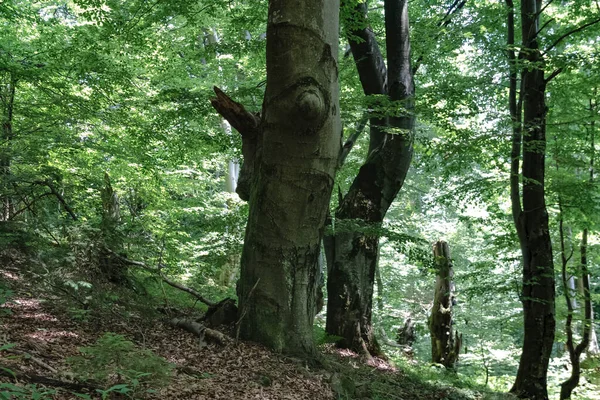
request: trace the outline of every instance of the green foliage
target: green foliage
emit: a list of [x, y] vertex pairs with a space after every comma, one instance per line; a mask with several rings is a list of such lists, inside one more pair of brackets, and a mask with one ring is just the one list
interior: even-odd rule
[[11, 310], [7, 308], [3, 307], [6, 303], [8, 303], [14, 294], [12, 290], [2, 285], [1, 281], [0, 284], [0, 315], [9, 315], [11, 314]]
[[107, 383], [115, 381], [119, 383], [108, 389], [106, 393], [118, 391], [131, 396], [142, 387], [166, 385], [170, 380], [173, 366], [162, 358], [158, 356], [148, 349], [140, 349], [133, 342], [126, 340], [124, 336], [112, 333], [105, 333], [93, 346], [79, 348], [81, 355], [69, 358], [68, 362], [79, 378], [86, 379], [92, 379]]
[[0, 383], [0, 400], [45, 400], [52, 399], [57, 392], [51, 389], [39, 388], [34, 384], [22, 386], [2, 382], [4, 383]]
[[317, 325], [313, 325], [313, 336], [316, 344], [321, 345], [331, 343], [335, 343], [343, 338], [338, 336], [328, 334], [325, 329]]
[[[14, 134], [10, 141], [0, 137], [0, 156], [10, 155], [10, 175], [1, 175], [0, 196], [8, 194], [16, 200], [18, 215], [0, 225], [0, 248], [16, 245], [29, 248], [47, 264], [47, 277], [74, 301], [67, 309], [73, 319], [84, 322], [107, 311], [151, 315], [156, 301], [184, 308], [204, 308], [187, 295], [134, 268], [128, 271], [138, 293], [121, 292], [97, 284], [98, 258], [101, 243], [103, 175], [109, 172], [122, 214], [114, 233], [121, 239], [128, 258], [163, 267], [163, 272], [215, 299], [234, 295], [248, 206], [224, 190], [228, 161], [241, 158], [241, 136], [225, 132], [210, 105], [211, 87], [216, 84], [253, 112], [260, 112], [265, 78], [265, 25], [268, 1], [198, 1], [0, 0], [0, 92], [17, 79], [12, 120]], [[431, 244], [442, 237], [450, 243], [458, 295], [454, 319], [469, 351], [460, 361], [458, 378], [430, 368], [419, 372], [426, 380], [472, 378], [456, 385], [481, 385], [489, 368], [489, 386], [506, 391], [513, 377], [523, 333], [520, 300], [519, 248], [511, 218], [508, 191], [511, 127], [507, 109], [506, 10], [503, 2], [487, 0], [466, 2], [462, 11], [445, 18], [450, 1], [410, 1], [413, 61], [420, 60], [416, 76], [418, 125], [413, 166], [397, 201], [393, 204], [383, 224], [374, 226], [352, 221], [334, 228], [382, 236], [379, 269], [383, 286], [377, 295], [383, 307], [374, 309], [376, 322], [391, 333], [409, 316], [415, 321], [418, 339], [414, 346], [416, 359], [428, 362], [430, 345], [426, 324], [433, 291]], [[599, 70], [598, 23], [568, 37], [546, 54], [548, 73], [560, 67], [563, 71], [548, 84], [547, 162], [546, 187], [555, 255], [559, 257], [556, 218], [559, 198], [575, 251], [583, 228], [590, 228], [589, 266], [592, 277], [600, 276], [600, 256], [597, 231], [600, 224], [598, 180], [590, 182], [589, 165], [597, 153]], [[106, 335], [71, 362], [86, 377], [114, 383], [104, 394], [119, 392], [130, 397], [154, 380], [168, 379], [159, 373], [163, 360], [117, 335]], [[364, 96], [351, 55], [339, 59], [341, 110], [346, 138], [367, 109], [383, 116], [399, 112], [401, 106], [377, 96]], [[597, 4], [588, 1], [550, 2], [545, 9], [539, 39], [545, 48], [568, 31], [597, 17]], [[348, 189], [367, 154], [368, 127], [335, 177], [342, 193]], [[384, 53], [383, 7], [369, 5], [369, 23]], [[343, 2], [343, 29], [357, 28], [356, 0]], [[564, 361], [557, 353], [552, 384], [556, 386], [565, 374]], [[74, 222], [57, 196], [48, 192], [50, 182], [79, 217]], [[596, 315], [600, 315], [600, 285], [591, 279]], [[315, 327], [315, 339], [319, 344], [338, 340]], [[0, 284], [0, 306], [15, 294]], [[558, 301], [557, 316], [564, 317], [564, 302]], [[40, 392], [33, 386], [14, 390]], [[220, 40], [209, 44], [213, 32]], [[9, 116], [3, 108], [2, 122]]]

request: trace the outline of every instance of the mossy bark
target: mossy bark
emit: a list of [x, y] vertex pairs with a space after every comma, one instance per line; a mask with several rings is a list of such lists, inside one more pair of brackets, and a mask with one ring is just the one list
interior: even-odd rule
[[308, 356], [317, 354], [313, 339], [313, 324], [318, 275], [318, 256], [341, 143], [337, 63], [339, 2], [332, 0], [313, 0], [293, 3], [283, 0], [270, 0], [267, 31], [267, 84], [260, 125], [252, 135], [245, 135], [254, 154], [244, 153], [245, 163], [253, 158], [249, 202], [250, 209], [241, 264], [241, 276], [238, 288], [240, 322], [239, 331], [242, 338], [262, 343], [276, 351]]

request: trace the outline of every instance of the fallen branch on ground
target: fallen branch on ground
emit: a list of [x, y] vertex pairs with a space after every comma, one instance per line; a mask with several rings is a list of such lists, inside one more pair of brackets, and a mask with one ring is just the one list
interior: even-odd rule
[[183, 318], [172, 318], [169, 322], [172, 326], [183, 329], [199, 337], [202, 342], [205, 338], [211, 341], [224, 345], [231, 341], [229, 337], [222, 333], [216, 330], [211, 329], [202, 324], [192, 320]]
[[149, 266], [145, 263], [140, 261], [131, 260], [125, 257], [124, 257], [108, 248], [105, 248], [107, 252], [108, 252], [126, 264], [136, 266], [148, 271], [157, 275], [166, 283], [171, 286], [187, 293], [193, 296], [201, 302], [209, 306], [214, 306], [215, 303], [207, 299], [194, 289], [173, 281], [164, 275], [161, 270], [162, 266], [159, 268], [154, 268]]
[[54, 387], [58, 387], [73, 391], [83, 391], [81, 390], [95, 391], [101, 387], [86, 383], [69, 382], [38, 375], [31, 374], [13, 370], [4, 366], [0, 365], [0, 376], [5, 376], [13, 379]]
[[405, 355], [408, 355], [412, 357], [413, 351], [413, 350], [410, 346], [398, 344], [389, 338], [383, 327], [379, 327], [379, 334], [378, 338], [382, 340], [382, 341], [385, 345], [400, 349], [404, 352]]
[[22, 356], [26, 359], [30, 360], [39, 366], [46, 369], [55, 374], [56, 374], [60, 373], [56, 369], [39, 359], [28, 353], [24, 351], [14, 349], [10, 348], [12, 349], [4, 349], [5, 352]]

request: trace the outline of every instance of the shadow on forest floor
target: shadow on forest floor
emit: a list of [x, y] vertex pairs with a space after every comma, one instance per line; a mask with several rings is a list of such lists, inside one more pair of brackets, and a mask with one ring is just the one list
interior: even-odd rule
[[[303, 361], [275, 354], [253, 343], [206, 344], [191, 334], [170, 326], [156, 308], [165, 301], [151, 295], [86, 281], [82, 276], [56, 276], [18, 253], [4, 254], [0, 260], [0, 355], [0, 399], [73, 399], [77, 398], [142, 399], [399, 399], [407, 400], [460, 399], [506, 399], [508, 395], [460, 389], [441, 383], [426, 383], [409, 370], [400, 370], [382, 361], [373, 366], [366, 365], [350, 353], [339, 351], [330, 346], [323, 347], [326, 369], [309, 367]], [[199, 312], [192, 308], [180, 311], [193, 318]], [[99, 337], [113, 341], [99, 348]], [[157, 372], [156, 365], [166, 365], [160, 356], [171, 364]], [[168, 382], [159, 382], [157, 375], [168, 375]], [[93, 356], [103, 359], [102, 364], [94, 364]], [[85, 376], [93, 377], [85, 381], [76, 378]], [[143, 372], [150, 364], [156, 369]], [[83, 346], [87, 354], [80, 353]], [[116, 335], [106, 336], [107, 331]]]

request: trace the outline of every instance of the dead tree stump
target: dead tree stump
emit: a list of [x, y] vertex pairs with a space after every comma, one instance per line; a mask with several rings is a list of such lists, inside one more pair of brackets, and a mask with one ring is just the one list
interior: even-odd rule
[[439, 241], [434, 244], [433, 249], [434, 260], [437, 273], [434, 296], [434, 301], [429, 322], [429, 327], [431, 336], [432, 350], [432, 362], [441, 364], [448, 368], [453, 369], [458, 358], [463, 337], [453, 330], [452, 309], [454, 297], [453, 268], [448, 243], [444, 241]]

